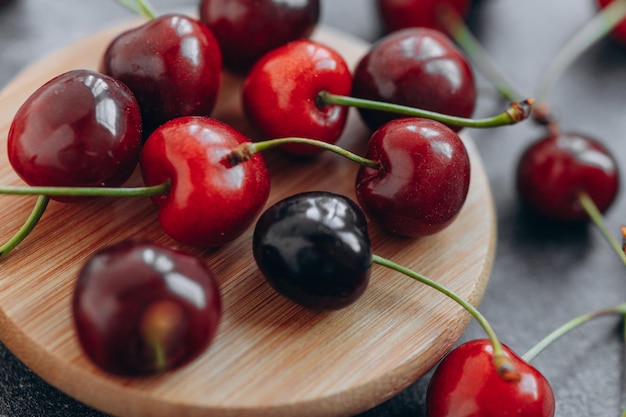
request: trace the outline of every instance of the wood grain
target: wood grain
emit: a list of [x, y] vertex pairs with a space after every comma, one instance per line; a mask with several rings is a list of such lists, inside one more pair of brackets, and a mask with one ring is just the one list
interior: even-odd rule
[[[100, 199], [81, 204], [51, 203], [35, 231], [0, 264], [0, 337], [9, 349], [29, 367], [60, 390], [93, 407], [117, 416], [348, 416], [367, 409], [395, 395], [435, 365], [461, 334], [471, 318], [460, 307], [444, 296], [397, 273], [375, 266], [370, 287], [358, 302], [342, 311], [321, 313], [306, 310], [276, 295], [258, 273], [251, 255], [251, 230], [224, 248], [210, 251], [182, 246], [163, 235], [156, 219], [156, 210], [147, 199]], [[224, 315], [215, 343], [197, 360], [182, 369], [154, 377], [136, 379], [113, 377], [95, 368], [83, 354], [73, 331], [70, 304], [77, 269], [94, 250], [131, 236], [144, 237], [192, 252], [205, 259], [219, 278], [224, 301]], [[374, 252], [418, 271], [446, 285], [478, 305], [485, 290], [493, 261], [495, 241], [495, 216], [487, 177], [470, 138], [463, 136], [472, 160], [472, 177], [469, 197], [458, 219], [441, 234], [418, 240], [400, 239], [389, 236], [370, 226]], [[0, 94], [0, 136], [4, 142], [13, 116], [23, 101], [44, 82], [65, 71], [78, 68], [97, 69], [101, 55], [109, 40], [123, 29], [138, 24], [133, 22], [92, 36], [48, 56], [18, 75]], [[328, 190], [354, 197], [353, 186], [357, 165], [333, 154], [325, 154], [308, 163], [289, 162], [274, 152], [265, 156], [272, 173], [272, 191], [269, 204], [301, 190]], [[214, 117], [227, 121], [254, 138], [254, 132], [243, 118], [239, 100], [240, 80], [226, 74]], [[35, 202], [35, 197], [0, 196], [0, 242], [4, 242], [22, 225]], [[328, 28], [320, 28], [313, 37], [338, 49], [352, 66], [367, 49], [368, 44]], [[369, 134], [352, 109], [348, 128], [338, 144], [362, 153]], [[5, 144], [0, 150], [0, 184], [21, 184], [9, 165]], [[140, 178], [135, 174], [129, 184], [140, 184]]]

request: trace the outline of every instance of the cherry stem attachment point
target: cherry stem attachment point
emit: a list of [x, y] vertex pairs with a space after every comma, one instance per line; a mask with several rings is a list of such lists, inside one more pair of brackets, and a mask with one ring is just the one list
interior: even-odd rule
[[579, 326], [595, 318], [613, 314], [626, 315], [626, 303], [624, 303], [616, 306], [584, 314], [569, 321], [552, 332], [527, 351], [522, 357], [523, 360], [530, 362], [536, 358], [541, 352], [558, 339]]
[[141, 16], [150, 20], [156, 18], [156, 13], [154, 7], [150, 4], [148, 0], [117, 0], [117, 2], [127, 8]]
[[0, 194], [15, 195], [38, 195], [72, 197], [148, 197], [166, 194], [169, 190], [171, 186], [169, 180], [165, 183], [153, 186], [131, 187], [78, 187], [46, 186], [0, 186]]
[[322, 91], [318, 93], [318, 106], [323, 107], [329, 105], [334, 105], [349, 106], [366, 109], [382, 111], [399, 114], [406, 116], [426, 118], [450, 125], [474, 128], [490, 128], [518, 123], [526, 119], [530, 116], [531, 111], [534, 100], [531, 97], [525, 100], [512, 102], [507, 110], [495, 116], [482, 119], [475, 119], [453, 116], [407, 106], [347, 96], [333, 94], [326, 91]]
[[[616, 252], [618, 256], [626, 266], [626, 252], [623, 244], [621, 245], [609, 231], [607, 228], [602, 215], [596, 205], [588, 194], [582, 191], [578, 196], [580, 203], [588, 215], [598, 228], [606, 239]], [[623, 229], [621, 233], [624, 233]]]
[[337, 154], [364, 166], [375, 169], [380, 169], [381, 165], [379, 161], [375, 161], [365, 158], [347, 150], [337, 145], [318, 140], [298, 137], [287, 137], [255, 142], [250, 142], [244, 143], [238, 146], [225, 156], [222, 160], [227, 166], [232, 167], [237, 165], [250, 159], [255, 153], [260, 152], [284, 145], [289, 144], [298, 144], [314, 146]]
[[514, 381], [519, 380], [520, 376], [509, 357], [506, 353], [495, 332], [485, 317], [470, 303], [462, 297], [450, 289], [408, 268], [380, 256], [373, 254], [372, 259], [373, 263], [383, 266], [403, 274], [444, 294], [459, 304], [479, 323], [486, 333], [492, 344], [494, 350], [493, 355], [494, 365], [499, 375], [504, 379], [508, 381]]
[[38, 198], [34, 207], [26, 221], [18, 231], [17, 233], [12, 236], [7, 242], [0, 247], [0, 258], [4, 257], [21, 243], [31, 232], [39, 221], [46, 209], [49, 201], [48, 197], [41, 194]]

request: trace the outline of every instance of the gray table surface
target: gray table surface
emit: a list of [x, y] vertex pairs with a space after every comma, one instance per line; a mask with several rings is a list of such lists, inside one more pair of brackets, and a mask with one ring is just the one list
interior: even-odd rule
[[[538, 221], [520, 209], [513, 186], [515, 165], [522, 149], [543, 131], [529, 122], [517, 126], [490, 130], [471, 130], [490, 178], [498, 219], [498, 244], [492, 275], [480, 309], [491, 322], [503, 341], [521, 354], [546, 334], [569, 319], [589, 311], [626, 301], [626, 277], [624, 266], [594, 226], [566, 227]], [[538, 78], [564, 42], [596, 12], [594, 0], [476, 0], [469, 22], [471, 28], [503, 70], [521, 90], [533, 94]], [[606, 318], [580, 328], [549, 348], [534, 363], [550, 380], [557, 398], [557, 416], [612, 417], [622, 415], [624, 351], [618, 318]], [[564, 75], [548, 98], [564, 129], [588, 133], [604, 142], [618, 157], [626, 171], [626, 49], [609, 40], [603, 40], [580, 58]], [[131, 17], [130, 13], [112, 1], [58, 0], [15, 0], [0, 8], [0, 87], [6, 85], [16, 73], [48, 53], [94, 32]], [[98, 416], [102, 414], [66, 396], [40, 379], [0, 344], [0, 417], [29, 416]], [[323, 22], [370, 41], [375, 40], [383, 34], [373, 0], [323, 0]], [[364, 413], [361, 417], [424, 416], [429, 373], [394, 398]], [[502, 108], [486, 81], [480, 77], [481, 95], [476, 116], [493, 114]], [[626, 224], [626, 197], [622, 193], [606, 218], [609, 229], [617, 234], [620, 225]], [[153, 0], [160, 12], [195, 7], [198, 2], [190, 0]], [[461, 341], [483, 336], [482, 330], [472, 321]]]

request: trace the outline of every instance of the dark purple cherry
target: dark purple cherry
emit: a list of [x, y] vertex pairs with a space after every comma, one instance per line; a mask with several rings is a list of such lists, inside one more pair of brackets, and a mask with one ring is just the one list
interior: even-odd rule
[[224, 59], [224, 66], [234, 72], [246, 72], [256, 60], [266, 53], [282, 45], [294, 40], [308, 37], [314, 29], [319, 19], [320, 11], [320, 0], [202, 0], [199, 8], [200, 20], [212, 30], [221, 46]]
[[268, 282], [277, 292], [299, 304], [312, 309], [325, 310], [340, 309], [356, 301], [363, 293], [368, 285], [372, 261], [372, 256], [366, 218], [356, 204], [346, 197], [328, 192], [305, 192], [286, 198], [267, 209], [257, 222], [253, 239], [253, 253], [258, 266]]
[[20, 107], [14, 117], [8, 135], [8, 158], [14, 170], [24, 181], [33, 186], [118, 186], [125, 182], [133, 172], [138, 162], [142, 135], [140, 110], [133, 94], [123, 83], [106, 75], [88, 70], [73, 70], [55, 77], [36, 90]]
[[470, 161], [465, 147], [457, 134], [446, 126], [433, 120], [416, 118], [395, 119], [384, 125], [371, 136], [366, 158], [380, 162], [382, 166], [378, 169], [362, 166], [359, 170], [356, 182], [356, 192], [357, 198], [366, 215], [383, 229], [392, 234], [411, 237], [418, 237], [433, 234], [447, 227], [457, 216], [465, 202], [469, 188], [470, 178]]
[[531, 144], [522, 155], [517, 168], [517, 189], [520, 197], [524, 204], [538, 214], [555, 219], [569, 221], [590, 219], [579, 200], [580, 193], [587, 193], [600, 212], [605, 212], [614, 201], [619, 190], [620, 184], [618, 166], [614, 157], [599, 141], [580, 134], [562, 132], [557, 134], [547, 136]]
[[[410, 28], [391, 33], [378, 41], [360, 61], [355, 69], [352, 90], [352, 95], [356, 97], [399, 104], [459, 117], [470, 117], [474, 110], [476, 99], [476, 90], [473, 72], [466, 58], [446, 35], [434, 29], [422, 28]], [[400, 116], [375, 110], [359, 109], [362, 118], [373, 131], [386, 122]], [[451, 127], [457, 132], [460, 127]]]
[[73, 298], [73, 314], [77, 335], [81, 345], [87, 355], [97, 366], [110, 373], [126, 375], [140, 375], [156, 373], [182, 366], [200, 355], [208, 346], [215, 336], [221, 315], [221, 299], [214, 275], [204, 263], [194, 256], [149, 242], [138, 240], [127, 240], [102, 249], [89, 258], [80, 271]]
[[146, 136], [157, 127], [167, 121], [182, 116], [207, 116], [211, 114], [217, 98], [222, 72], [222, 58], [219, 46], [211, 31], [198, 20], [179, 14], [170, 14], [155, 18], [140, 26], [120, 34], [109, 45], [104, 55], [103, 64], [104, 72], [122, 81], [133, 91], [141, 108]]

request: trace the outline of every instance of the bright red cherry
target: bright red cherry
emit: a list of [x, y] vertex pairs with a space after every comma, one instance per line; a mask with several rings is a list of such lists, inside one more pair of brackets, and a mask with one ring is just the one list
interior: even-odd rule
[[320, 0], [202, 0], [199, 7], [200, 20], [212, 30], [222, 48], [225, 67], [236, 72], [247, 71], [256, 60], [266, 53], [288, 42], [309, 36], [314, 29], [319, 19], [320, 11]]
[[[250, 71], [243, 85], [242, 98], [246, 114], [262, 133], [265, 138], [274, 138], [296, 136], [319, 140], [330, 143], [336, 142], [344, 129], [348, 113], [348, 107], [335, 105], [321, 105], [318, 99], [318, 93], [323, 90], [340, 95], [350, 95], [352, 79], [350, 70], [340, 54], [325, 45], [309, 40], [297, 40], [271, 51], [258, 61]], [[307, 155], [320, 152], [319, 148], [315, 147], [289, 144], [282, 149], [296, 155]]]
[[386, 231], [402, 236], [417, 237], [433, 234], [445, 228], [456, 218], [466, 199], [470, 181], [470, 163], [466, 148], [456, 133], [441, 123], [432, 120], [415, 118], [395, 119], [384, 125], [372, 135], [367, 152], [367, 159], [380, 161], [381, 167], [377, 169], [362, 166], [359, 170], [356, 182], [356, 193], [359, 203], [368, 216]]
[[224, 245], [237, 237], [251, 225], [266, 203], [270, 188], [270, 175], [260, 154], [252, 155], [248, 161], [232, 167], [222, 159], [235, 147], [250, 140], [228, 125], [213, 119], [199, 116], [189, 116], [172, 120], [161, 126], [151, 134], [144, 144], [140, 161], [141, 171], [146, 185], [155, 185], [171, 181], [171, 188], [169, 193], [152, 198], [159, 208], [159, 222], [168, 235], [182, 242], [202, 247], [212, 247]]
[[[352, 95], [356, 97], [405, 105], [454, 116], [470, 117], [474, 110], [476, 99], [476, 90], [473, 72], [466, 58], [447, 36], [436, 30], [425, 28], [410, 28], [394, 32], [380, 39], [360, 61], [354, 72]], [[361, 116], [373, 131], [386, 122], [400, 116], [375, 110], [359, 109]], [[459, 130], [459, 126], [452, 129]]]
[[442, 4], [446, 4], [462, 17], [466, 16], [470, 8], [470, 0], [377, 0], [378, 7], [385, 25], [389, 32], [411, 27], [425, 27], [435, 29], [442, 29], [442, 25], [439, 22], [438, 9]]
[[129, 240], [104, 248], [90, 257], [80, 271], [73, 298], [73, 315], [78, 338], [85, 352], [94, 363], [108, 372], [127, 375], [139, 375], [155, 373], [179, 367], [194, 359], [203, 352], [214, 338], [221, 315], [221, 302], [219, 289], [214, 276], [210, 269], [196, 257], [145, 241]]
[[173, 118], [191, 115], [207, 116], [211, 114], [217, 98], [222, 72], [222, 58], [219, 46], [211, 31], [199, 21], [180, 14], [171, 14], [155, 18], [140, 26], [120, 34], [109, 45], [104, 55], [103, 64], [104, 72], [123, 82], [133, 91], [141, 108], [146, 136], [156, 127]]
[[522, 155], [517, 168], [517, 190], [522, 201], [535, 212], [553, 219], [569, 221], [584, 220], [589, 218], [579, 199], [580, 192], [587, 193], [600, 212], [605, 212], [611, 205], [615, 199], [620, 187], [617, 162], [609, 151], [597, 141], [583, 135], [570, 133], [558, 133], [541, 139], [531, 144]]
[[[626, 43], [626, 19], [618, 23], [613, 29], [611, 33], [614, 38], [623, 43]], [[598, 5], [603, 9], [615, 0], [597, 0]]]
[[519, 380], [506, 380], [498, 374], [493, 363], [493, 350], [491, 342], [485, 338], [464, 343], [449, 353], [439, 365], [430, 382], [427, 394], [427, 417], [553, 417], [555, 412], [555, 401], [552, 389], [545, 377], [537, 370], [514, 353], [506, 346], [502, 346], [509, 356], [519, 376]]
[[142, 132], [140, 110], [133, 94], [123, 83], [100, 73], [87, 70], [73, 70], [55, 77], [36, 90], [21, 106], [14, 117], [8, 135], [8, 158], [14, 170], [27, 184], [35, 186], [118, 186], [125, 182], [135, 169], [139, 156]]

